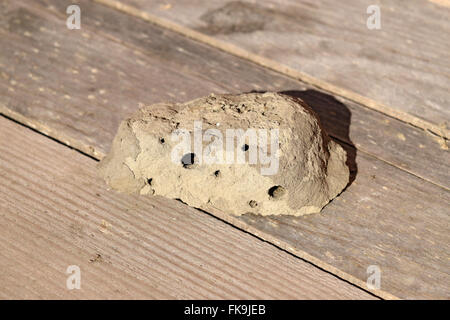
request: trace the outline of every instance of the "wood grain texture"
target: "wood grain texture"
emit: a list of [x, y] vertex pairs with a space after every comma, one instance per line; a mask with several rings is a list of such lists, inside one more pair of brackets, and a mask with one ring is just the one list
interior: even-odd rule
[[[249, 231], [360, 286], [365, 286], [367, 266], [379, 265], [383, 273], [382, 290], [376, 293], [383, 297], [422, 298], [445, 298], [449, 296], [448, 213], [449, 191], [436, 185], [448, 186], [448, 153], [430, 136], [419, 130], [344, 100], [331, 97], [300, 83], [167, 31], [107, 8], [85, 2], [82, 34], [65, 29], [65, 5], [55, 1], [47, 9], [37, 1], [25, 8], [19, 2], [2, 9], [10, 19], [0, 29], [14, 47], [2, 50], [2, 79], [0, 86], [3, 111], [18, 119], [99, 158], [108, 148], [120, 120], [136, 109], [138, 102], [150, 103], [165, 100], [185, 100], [217, 90], [237, 92], [254, 89], [280, 91], [291, 90], [290, 94], [300, 94], [311, 103], [333, 136], [358, 146], [358, 153], [347, 145], [356, 178], [347, 190], [320, 214], [297, 218], [287, 224], [268, 218], [243, 216], [240, 220], [222, 212], [214, 213], [220, 218]], [[41, 75], [42, 81], [31, 79], [28, 73]], [[46, 28], [41, 33], [29, 24]], [[30, 41], [39, 51], [35, 56]], [[19, 26], [8, 27], [17, 19]], [[33, 38], [23, 35], [34, 31]], [[433, 182], [428, 184], [417, 175]], [[48, 61], [58, 62], [48, 67]]]
[[[96, 0], [134, 14], [144, 13], [153, 21], [241, 56], [247, 55], [250, 59], [267, 66], [271, 66], [338, 94], [358, 100], [370, 107], [450, 138], [448, 127], [450, 120], [448, 84], [450, 80], [450, 66], [449, 9], [427, 1], [384, 1], [378, 4], [368, 0], [355, 0], [338, 3], [331, 0], [311, 1], [279, 0], [253, 1], [249, 0], [237, 1], [195, 1], [179, 0], [167, 3], [161, 0]], [[379, 4], [381, 12], [381, 30], [369, 30], [366, 25], [368, 5]]]
[[68, 30], [65, 26], [65, 2], [52, 0], [6, 3], [3, 9], [6, 18], [0, 27], [2, 51], [0, 58], [0, 107], [4, 112], [16, 118], [23, 117], [29, 125], [36, 125], [41, 130], [88, 153], [98, 152], [97, 157], [107, 152], [111, 142], [111, 133], [115, 131], [122, 119], [138, 108], [139, 103], [148, 104], [165, 101], [185, 101], [211, 93], [240, 92], [254, 90], [287, 91], [306, 100], [318, 114], [328, 132], [333, 136], [349, 144], [356, 145], [358, 149], [388, 162], [424, 179], [450, 189], [450, 173], [447, 169], [449, 153], [446, 141], [400, 122], [341, 98], [335, 98], [302, 83], [182, 37], [175, 33], [160, 28], [103, 6], [86, 1], [78, 2], [83, 9], [83, 30]]
[[[179, 202], [156, 198], [142, 198], [115, 193], [107, 189], [96, 175], [96, 161], [0, 116], [0, 267], [0, 297], [4, 299], [19, 298], [66, 298], [99, 299], [103, 298], [202, 299], [375, 299], [371, 295], [293, 256], [194, 209], [187, 208]], [[69, 265], [78, 265], [81, 270], [81, 290], [66, 289], [66, 270]]]

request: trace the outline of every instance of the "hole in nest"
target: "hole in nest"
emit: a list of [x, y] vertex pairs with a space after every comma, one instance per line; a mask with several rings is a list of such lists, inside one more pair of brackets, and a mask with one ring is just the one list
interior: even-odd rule
[[184, 168], [191, 168], [195, 161], [195, 154], [193, 153], [187, 153], [182, 157], [181, 162]]
[[160, 138], [159, 140], [161, 144], [164, 144], [165, 143], [165, 139], [164, 138]]
[[221, 175], [220, 170], [216, 170], [214, 173], [215, 178], [216, 177], [219, 177]]
[[149, 184], [151, 187], [153, 179], [153, 178], [151, 178], [147, 179], [148, 186]]
[[249, 202], [249, 206], [252, 208], [254, 208], [258, 205], [256, 201], [254, 200], [250, 200]]
[[249, 147], [249, 145], [248, 144], [244, 144], [242, 147], [243, 152], [244, 151], [248, 151]]
[[269, 196], [274, 199], [278, 199], [282, 197], [285, 193], [286, 191], [284, 187], [280, 186], [272, 186], [268, 191]]

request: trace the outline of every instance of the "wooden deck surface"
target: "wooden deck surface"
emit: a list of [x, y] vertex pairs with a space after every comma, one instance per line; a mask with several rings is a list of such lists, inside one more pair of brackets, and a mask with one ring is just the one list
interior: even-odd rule
[[[304, 98], [319, 115], [328, 132], [348, 150], [353, 181], [345, 191], [319, 214], [296, 218], [288, 217], [259, 217], [247, 215], [239, 218], [211, 209], [213, 215], [276, 245], [353, 284], [353, 286], [269, 245], [253, 257], [265, 254], [275, 262], [280, 255], [308, 275], [296, 275], [307, 284], [304, 290], [288, 292], [278, 287], [270, 296], [263, 281], [253, 285], [241, 274], [232, 283], [220, 282], [220, 293], [201, 285], [193, 291], [192, 297], [240, 297], [236, 291], [241, 284], [250, 293], [242, 296], [311, 298], [326, 297], [320, 289], [309, 284], [317, 278], [334, 291], [328, 297], [366, 298], [370, 296], [355, 286], [366, 289], [367, 266], [378, 265], [382, 272], [381, 289], [372, 293], [383, 298], [450, 298], [450, 238], [449, 234], [450, 175], [447, 139], [408, 123], [402, 118], [375, 111], [369, 106], [354, 101], [344, 94], [339, 96], [237, 56], [191, 39], [185, 35], [151, 23], [129, 10], [119, 9], [88, 1], [76, 1], [82, 9], [82, 30], [68, 30], [65, 25], [67, 3], [55, 0], [1, 2], [0, 13], [4, 18], [0, 24], [0, 112], [99, 159], [107, 152], [119, 122], [138, 108], [139, 103], [187, 100], [214, 92], [238, 92], [254, 90], [281, 91]], [[121, 274], [128, 275], [116, 286], [103, 287], [111, 294], [100, 295], [100, 290], [86, 292], [86, 297], [131, 297], [124, 289], [135, 286], [143, 292], [162, 279], [156, 275], [163, 269], [147, 270], [144, 264], [124, 265], [121, 256], [114, 257], [114, 252], [108, 251], [109, 259], [118, 259], [120, 267], [108, 270], [114, 279], [122, 279]], [[130, 199], [122, 195], [124, 201], [137, 203], [136, 210], [140, 212], [151, 202], [158, 217], [173, 211], [209, 220], [242, 236], [242, 232], [206, 214], [173, 201], [161, 199]], [[176, 287], [177, 271], [173, 272], [166, 291], [155, 290], [155, 297], [164, 297], [171, 289], [183, 287], [178, 297], [189, 297], [188, 289], [199, 275], [195, 274]], [[5, 150], [13, 150], [8, 132], [17, 132], [19, 141], [23, 144], [24, 129], [3, 120], [8, 130], [2, 130], [1, 143]], [[124, 238], [120, 244], [127, 248], [126, 256], [139, 263], [157, 253], [135, 253], [130, 249], [134, 245]], [[10, 244], [4, 248], [25, 267], [26, 252]], [[386, 85], [385, 95], [374, 93], [381, 103], [388, 103], [390, 85], [375, 79], [371, 83]], [[97, 253], [89, 249], [97, 243], [90, 238], [76, 257]], [[139, 9], [162, 15], [164, 10], [143, 7], [140, 1], [125, 1]], [[92, 159], [78, 155], [80, 163], [90, 163], [89, 184], [94, 182]], [[66, 147], [58, 144], [54, 155], [62, 153], [60, 161], [71, 158]], [[44, 149], [53, 143], [34, 133], [27, 132], [31, 139], [38, 139]], [[14, 269], [2, 281], [12, 286], [19, 272]], [[181, 224], [168, 227], [187, 231], [192, 227], [187, 217]], [[53, 241], [45, 223], [50, 216], [39, 221], [39, 229], [48, 234], [48, 241]], [[61, 236], [68, 236], [64, 218], [74, 218], [69, 216], [60, 216]], [[435, 94], [428, 92], [435, 99], [446, 102], [448, 95], [438, 90]], [[35, 281], [34, 293], [45, 292], [50, 292], [41, 282]], [[25, 205], [6, 212], [6, 216], [28, 211]], [[11, 229], [11, 218], [6, 224], [9, 237], [23, 229]], [[217, 268], [207, 275], [214, 279], [227, 268]], [[415, 113], [400, 104], [394, 104], [397, 109], [417, 117]], [[211, 229], [211, 233], [226, 242], [226, 233]], [[257, 245], [261, 241], [246, 235], [247, 246]], [[175, 269], [191, 258], [168, 262]], [[206, 238], [203, 242], [214, 248], [219, 240]], [[45, 166], [39, 165], [40, 176], [52, 174]], [[438, 124], [428, 113], [423, 113], [426, 123]], [[62, 210], [65, 197], [61, 198], [53, 216]], [[108, 222], [108, 212], [92, 213]], [[213, 264], [212, 259], [199, 249], [198, 255]], [[110, 191], [103, 191], [99, 194], [111, 201]], [[64, 256], [63, 248], [53, 249], [56, 255]], [[144, 239], [151, 228], [139, 230]], [[434, 75], [434, 64], [424, 71]], [[20, 290], [12, 288], [10, 292], [20, 297]], [[35, 159], [43, 163], [52, 159], [43, 157]], [[28, 238], [32, 242], [40, 233], [36, 232]], [[429, 54], [443, 55], [439, 48]], [[11, 205], [4, 196], [4, 209]], [[118, 208], [114, 219], [122, 219]], [[289, 285], [280, 280], [275, 287]], [[66, 191], [74, 190], [77, 184], [71, 184]], [[3, 182], [2, 187], [6, 190], [12, 186]], [[350, 86], [356, 92], [365, 88]], [[440, 119], [445, 121], [447, 116], [444, 111]], [[105, 188], [97, 181], [95, 188]], [[62, 298], [70, 293], [60, 291]], [[120, 289], [116, 296], [112, 287]], [[242, 247], [240, 252], [253, 249]], [[37, 199], [31, 197], [28, 205]]]

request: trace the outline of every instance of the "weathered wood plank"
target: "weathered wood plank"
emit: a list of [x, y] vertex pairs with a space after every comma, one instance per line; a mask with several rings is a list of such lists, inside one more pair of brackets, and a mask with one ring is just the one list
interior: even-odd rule
[[[186, 99], [212, 91], [212, 86], [228, 85], [218, 90], [241, 91], [256, 89], [285, 90], [303, 90], [309, 88], [303, 84], [188, 40], [128, 16], [92, 4], [84, 12], [84, 36], [65, 29], [64, 5], [47, 10], [34, 6], [32, 19], [36, 25], [46, 25], [48, 30], [57, 30], [50, 34], [35, 34], [33, 40], [23, 36], [29, 22], [22, 23], [22, 31], [8, 30], [3, 34], [20, 43], [31, 41], [40, 46], [41, 55], [32, 55], [27, 45], [11, 50], [19, 53], [6, 57], [2, 67], [9, 82], [13, 74], [25, 83], [22, 87], [2, 81], [4, 110], [19, 120], [32, 124], [58, 138], [73, 144], [84, 146], [83, 150], [95, 155], [87, 146], [97, 149], [99, 157], [108, 147], [120, 119], [137, 108], [137, 101], [149, 103], [168, 99], [174, 101], [182, 91], [169, 88], [187, 88]], [[361, 286], [365, 285], [367, 266], [379, 263], [383, 273], [382, 290], [377, 293], [387, 297], [389, 293], [405, 298], [421, 297], [446, 298], [449, 291], [448, 284], [448, 213], [449, 193], [445, 190], [376, 159], [360, 151], [357, 158], [358, 172], [352, 185], [320, 214], [295, 219], [300, 226], [308, 220], [311, 226], [308, 232], [298, 229], [288, 229], [270, 219], [245, 217], [240, 220], [225, 213], [214, 213], [219, 217], [260, 236]], [[438, 144], [421, 131], [371, 111], [363, 112], [360, 106], [334, 99], [321, 93], [308, 91], [301, 94], [317, 104], [316, 109], [330, 126], [328, 130], [343, 141], [352, 140], [359, 148], [397, 165], [391, 154], [395, 149], [399, 159], [410, 162], [412, 172], [419, 176], [428, 174], [424, 169], [433, 172], [434, 166], [429, 165], [420, 150], [445, 171], [437, 172], [429, 179], [437, 184], [440, 175], [448, 174], [448, 161]], [[82, 68], [77, 84], [71, 84], [60, 65], [54, 63], [51, 69], [40, 71], [46, 78], [44, 83], [28, 79], [22, 75], [33, 68], [43, 68], [54, 50], [53, 41], [59, 42], [59, 57], [52, 58], [72, 62], [71, 67]], [[22, 7], [20, 11], [9, 9], [8, 14], [24, 17], [32, 12]], [[101, 90], [106, 90], [111, 103], [103, 104], [97, 100]], [[147, 72], [150, 67], [157, 69], [162, 64], [157, 82]], [[391, 237], [384, 232], [386, 227], [378, 221], [392, 221]], [[415, 243], [409, 230], [417, 229], [417, 237], [431, 240]], [[54, 93], [40, 95], [39, 86], [49, 86]], [[81, 65], [71, 54], [78, 49], [78, 55], [86, 57]], [[383, 133], [379, 130], [393, 130], [394, 135], [386, 135], [386, 141], [382, 145]], [[132, 70], [127, 76], [113, 73], [116, 67], [125, 71]], [[96, 81], [89, 87], [82, 87], [92, 76], [92, 72]], [[416, 138], [425, 143], [422, 149], [413, 146]], [[417, 173], [417, 162], [424, 162], [421, 175]], [[323, 246], [317, 247], [318, 229]], [[14, 64], [20, 64], [21, 72], [14, 72]], [[63, 94], [70, 94], [71, 100], [63, 101]], [[412, 268], [407, 269], [411, 257], [415, 259]], [[194, 81], [193, 85], [183, 80], [191, 76]], [[355, 149], [350, 148], [351, 159], [355, 159]], [[10, 88], [18, 91], [21, 95], [9, 93]], [[96, 91], [95, 99], [85, 98]], [[365, 242], [364, 234], [374, 243]], [[154, 81], [148, 88], [144, 81]], [[77, 46], [65, 45], [69, 40]], [[175, 96], [167, 98], [167, 92]], [[369, 130], [374, 120], [376, 125]], [[151, 95], [149, 87], [154, 89]]]
[[[362, 107], [345, 99], [334, 98], [305, 84], [256, 66], [245, 61], [184, 38], [176, 34], [108, 8], [85, 1], [78, 2], [82, 8], [83, 26], [81, 30], [68, 30], [65, 25], [65, 2], [51, 0], [40, 0], [21, 4], [17, 2], [4, 5], [5, 17], [0, 45], [4, 48], [0, 57], [0, 74], [3, 78], [0, 82], [0, 107], [7, 113], [16, 117], [25, 116], [28, 120], [39, 119], [43, 130], [70, 144], [70, 137], [76, 138], [76, 147], [88, 153], [98, 151], [97, 157], [108, 151], [111, 142], [110, 132], [115, 131], [121, 119], [138, 108], [139, 103], [147, 104], [164, 101], [184, 101], [214, 92], [238, 92], [254, 90], [291, 91], [308, 101], [319, 115], [329, 133], [340, 140], [356, 145], [359, 149], [386, 161], [435, 184], [450, 188], [450, 174], [448, 164], [449, 151], [445, 141], [399, 121]], [[25, 89], [27, 94], [17, 94]], [[95, 135], [95, 149], [92, 139]]]
[[[193, 1], [183, 0], [168, 3], [162, 0], [95, 0], [135, 14], [133, 8], [150, 15], [149, 19], [203, 41], [240, 55], [246, 55], [240, 48], [246, 50], [250, 59], [304, 79], [334, 92], [366, 103], [370, 107], [424, 127], [449, 138], [450, 98], [448, 87], [450, 80], [450, 51], [449, 22], [450, 9], [424, 0], [406, 1], [391, 0], [378, 4], [381, 11], [381, 30], [369, 30], [366, 25], [368, 17], [367, 8], [375, 3], [369, 0], [358, 0], [339, 2], [328, 0], [315, 1], [273, 0], [256, 2], [249, 0], [236, 1], [232, 0]], [[191, 32], [157, 19], [162, 18], [200, 33]]]
[[[287, 299], [374, 299], [371, 295], [291, 255], [198, 211], [175, 201], [169, 203], [159, 198], [146, 199], [114, 193], [108, 190], [96, 176], [96, 162], [47, 138], [0, 116], [0, 267], [0, 295], [2, 299], [21, 298], [141, 298], [166, 299], [170, 298]], [[78, 265], [81, 270], [81, 290], [66, 289], [66, 270], [69, 265]]]

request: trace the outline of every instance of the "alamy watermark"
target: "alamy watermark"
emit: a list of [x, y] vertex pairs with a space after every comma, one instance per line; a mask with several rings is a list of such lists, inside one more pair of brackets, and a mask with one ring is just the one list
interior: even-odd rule
[[[245, 130], [241, 129], [225, 129], [225, 137], [222, 130], [214, 128], [209, 128], [203, 132], [203, 125], [202, 121], [194, 121], [193, 138], [190, 131], [186, 129], [177, 129], [172, 133], [171, 140], [178, 143], [173, 149], [171, 153], [171, 160], [175, 163], [181, 163], [186, 167], [198, 164], [242, 164], [246, 163], [253, 164], [260, 164], [261, 175], [273, 175], [278, 172], [279, 164], [279, 128], [269, 129], [271, 130], [251, 128]], [[207, 143], [205, 148], [203, 142]]]
[[370, 15], [367, 20], [366, 24], [368, 29], [371, 30], [377, 30], [381, 29], [381, 14], [380, 7], [377, 5], [369, 5], [367, 8], [366, 12]]
[[66, 13], [69, 15], [66, 21], [66, 25], [68, 29], [72, 30], [77, 29], [81, 29], [81, 11], [79, 6], [77, 5], [69, 5], [66, 10]]
[[67, 277], [66, 284], [67, 289], [71, 290], [76, 289], [80, 289], [81, 287], [81, 271], [79, 266], [75, 265], [71, 265], [67, 267], [66, 272], [69, 276]]
[[368, 276], [367, 281], [366, 283], [368, 288], [371, 290], [379, 290], [381, 286], [381, 271], [378, 265], [370, 265], [367, 269], [366, 271]]

